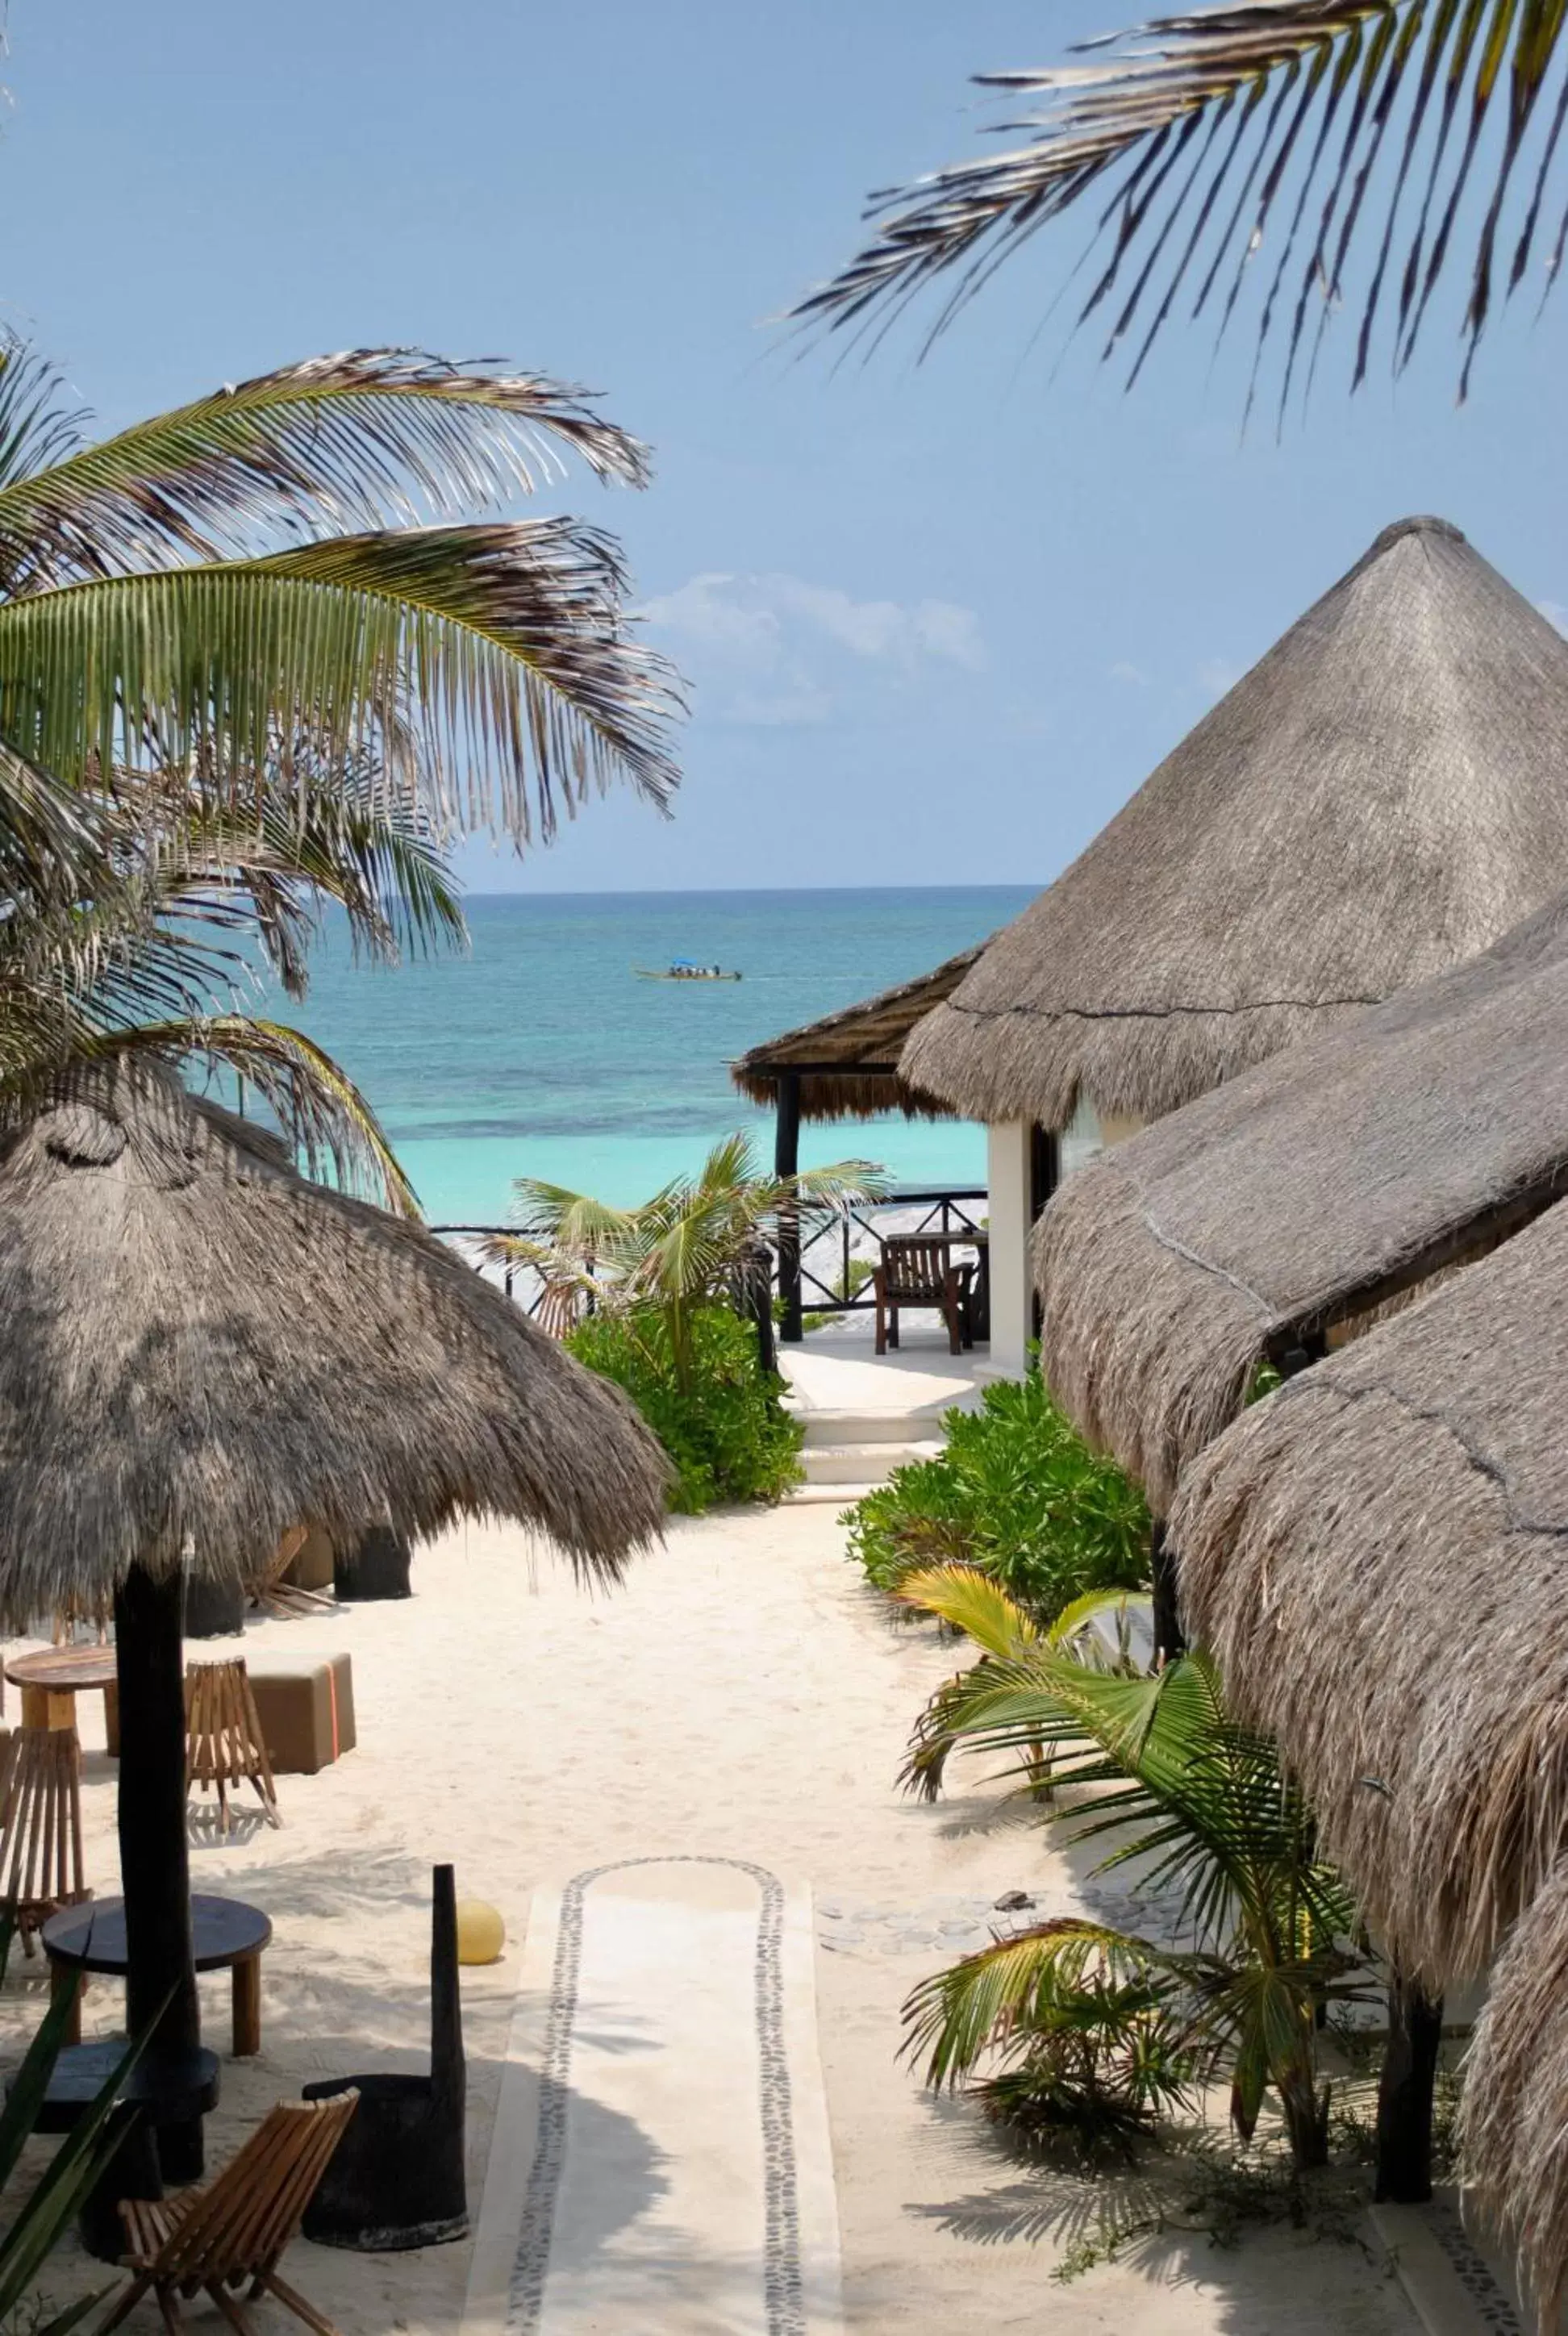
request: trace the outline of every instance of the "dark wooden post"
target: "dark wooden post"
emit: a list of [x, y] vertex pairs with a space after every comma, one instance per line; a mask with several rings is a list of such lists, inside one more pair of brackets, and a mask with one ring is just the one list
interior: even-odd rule
[[1442, 2034], [1442, 2000], [1432, 2000], [1396, 1968], [1391, 1974], [1388, 1993], [1388, 2039], [1379, 2086], [1377, 2118], [1376, 2201], [1412, 2205], [1426, 2203], [1432, 2196], [1432, 2131], [1435, 2083]]
[[[798, 1343], [803, 1337], [799, 1220], [797, 1211], [791, 1205], [780, 1211], [778, 1231], [779, 1289], [784, 1303], [780, 1336], [785, 1342]], [[794, 1177], [798, 1172], [801, 1080], [797, 1071], [781, 1073], [777, 1088], [774, 1170], [779, 1180]]]
[[1164, 1520], [1154, 1519], [1151, 1526], [1150, 1541], [1153, 1621], [1157, 1662], [1167, 1663], [1185, 1651], [1185, 1642], [1179, 1614], [1176, 1551], [1169, 1542]]
[[[114, 1611], [121, 1737], [118, 1823], [127, 1943], [127, 2029], [136, 2038], [157, 2021], [151, 2052], [183, 2058], [200, 2047], [200, 2010], [193, 1961], [187, 1830], [186, 1738], [182, 1652], [182, 1579], [178, 1567], [158, 1579], [137, 1565], [116, 1592]], [[192, 2180], [201, 2170], [201, 2127], [199, 2118], [190, 2126], [160, 2127], [160, 2150], [165, 2170], [174, 2179]]]

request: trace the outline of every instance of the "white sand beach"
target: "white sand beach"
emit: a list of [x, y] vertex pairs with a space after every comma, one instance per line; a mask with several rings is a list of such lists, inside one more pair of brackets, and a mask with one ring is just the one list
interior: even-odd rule
[[[344, 1647], [352, 1650], [359, 1748], [317, 1776], [281, 1779], [283, 1830], [192, 1850], [193, 1887], [229, 1890], [266, 1908], [277, 1930], [264, 1963], [263, 2053], [251, 2062], [229, 2059], [226, 1981], [202, 1981], [207, 2039], [223, 2052], [223, 2104], [209, 2123], [209, 2163], [219, 2163], [268, 2105], [320, 2074], [420, 2063], [426, 2041], [429, 1865], [455, 1861], [459, 1893], [493, 1900], [509, 1926], [505, 1959], [463, 1976], [470, 2073], [471, 2206], [479, 2214], [532, 1901], [606, 1862], [667, 1857], [730, 1860], [762, 1868], [814, 1904], [816, 1995], [842, 2263], [843, 2325], [856, 2336], [979, 2336], [1012, 2329], [1055, 2336], [1406, 2336], [1417, 2324], [1377, 2247], [1271, 2232], [1220, 2253], [1205, 2238], [1169, 2240], [1064, 2286], [1053, 2280], [1064, 2186], [1002, 2157], [969, 2108], [932, 2103], [897, 2059], [900, 2002], [915, 1980], [984, 1934], [996, 1898], [1023, 1888], [1045, 1913], [1078, 1903], [1067, 1864], [978, 1783], [935, 1809], [901, 1796], [895, 1777], [911, 1718], [955, 1659], [927, 1630], [895, 1625], [843, 1562], [843, 1533], [831, 1505], [673, 1521], [665, 1548], [635, 1562], [619, 1591], [579, 1590], [564, 1566], [513, 1530], [457, 1532], [416, 1556], [414, 1600], [253, 1626], [247, 1643], [270, 1652]], [[472, 2244], [373, 2258], [297, 2244], [285, 2268], [348, 2336], [457, 2336], [471, 2271]], [[113, 1767], [103, 1754], [101, 1698], [83, 1697], [88, 1875], [104, 1893], [116, 1888]], [[3, 2002], [12, 2049], [38, 2001], [40, 1967], [17, 1959]], [[102, 2271], [71, 2252], [49, 2265], [50, 2291], [61, 2299]], [[117, 2024], [119, 1989], [100, 1982], [87, 1999], [87, 2032]], [[633, 2329], [594, 2313], [574, 2327]], [[192, 2325], [222, 2325], [199, 2301]], [[149, 2302], [130, 2328], [157, 2324]]]

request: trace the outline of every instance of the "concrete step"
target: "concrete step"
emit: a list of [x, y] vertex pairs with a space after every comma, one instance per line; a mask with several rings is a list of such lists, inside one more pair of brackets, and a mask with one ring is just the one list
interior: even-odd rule
[[904, 1441], [862, 1442], [828, 1445], [806, 1445], [799, 1456], [808, 1482], [821, 1484], [884, 1483], [898, 1467], [937, 1456], [944, 1447], [940, 1440]]
[[939, 1434], [941, 1411], [925, 1413], [899, 1410], [879, 1411], [803, 1409], [797, 1412], [804, 1426], [806, 1448], [852, 1445], [901, 1444], [911, 1441], [923, 1442]]
[[850, 1507], [878, 1487], [872, 1483], [842, 1483], [815, 1484], [807, 1482], [794, 1487], [784, 1496], [783, 1505], [818, 1505], [830, 1504], [840, 1509]]

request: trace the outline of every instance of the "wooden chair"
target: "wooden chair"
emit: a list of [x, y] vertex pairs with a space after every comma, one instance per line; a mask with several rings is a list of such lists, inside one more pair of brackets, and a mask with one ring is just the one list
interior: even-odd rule
[[243, 1657], [224, 1661], [190, 1663], [186, 1673], [187, 1747], [187, 1786], [215, 1787], [218, 1797], [220, 1832], [227, 1834], [229, 1825], [228, 1790], [248, 1780], [255, 1785], [267, 1822], [275, 1827], [281, 1825], [272, 1772]]
[[955, 1265], [947, 1239], [918, 1235], [890, 1236], [881, 1242], [881, 1260], [872, 1274], [876, 1312], [875, 1352], [880, 1356], [899, 1344], [899, 1311], [903, 1307], [934, 1308], [940, 1312], [948, 1329], [950, 1352], [956, 1356], [967, 1340], [965, 1329], [969, 1284], [974, 1270], [972, 1264]]
[[302, 2216], [358, 2102], [351, 2090], [319, 2103], [278, 2103], [211, 2182], [167, 2201], [122, 2201], [119, 2209], [128, 2241], [124, 2260], [133, 2277], [97, 2331], [102, 2336], [122, 2323], [151, 2288], [154, 2292], [167, 2330], [182, 2325], [180, 2301], [204, 2292], [240, 2336], [251, 2336], [253, 2323], [234, 2292], [248, 2284], [248, 2302], [269, 2293], [320, 2336], [338, 2336], [331, 2322], [278, 2275], [276, 2265], [298, 2231]]
[[51, 1915], [63, 1906], [82, 1903], [93, 1894], [84, 1883], [80, 1789], [80, 1752], [75, 1729], [22, 1727], [0, 1746], [0, 1909], [9, 1915], [29, 1957], [34, 1954], [35, 1935]]

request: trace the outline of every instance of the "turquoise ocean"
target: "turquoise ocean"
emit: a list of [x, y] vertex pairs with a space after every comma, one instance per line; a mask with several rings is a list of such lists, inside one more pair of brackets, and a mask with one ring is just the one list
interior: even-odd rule
[[[311, 990], [303, 1005], [268, 1004], [327, 1046], [372, 1101], [433, 1222], [479, 1225], [507, 1222], [513, 1178], [532, 1174], [628, 1204], [697, 1164], [706, 1145], [738, 1127], [753, 1131], [772, 1163], [772, 1116], [745, 1100], [728, 1080], [727, 1064], [752, 1045], [918, 974], [992, 932], [1028, 904], [1034, 887], [582, 895], [481, 895], [469, 897], [470, 950], [410, 959], [392, 969], [355, 965], [341, 934], [329, 929], [315, 958]], [[985, 1183], [984, 1134], [973, 1124], [885, 1119], [803, 1128], [803, 1165], [854, 1156], [881, 1162], [901, 1185]], [[684, 958], [740, 969], [740, 983], [682, 984], [641, 980], [632, 970]]]

